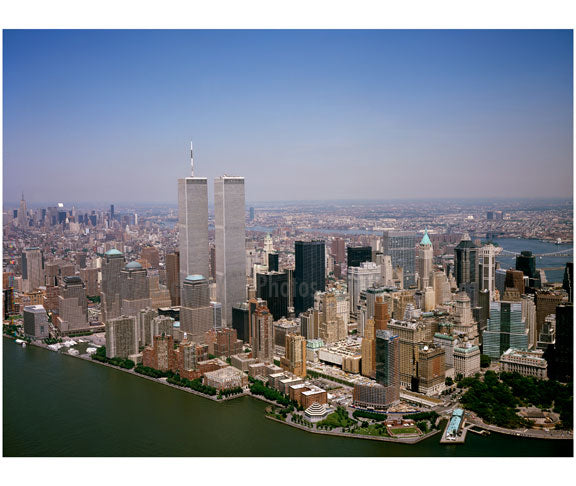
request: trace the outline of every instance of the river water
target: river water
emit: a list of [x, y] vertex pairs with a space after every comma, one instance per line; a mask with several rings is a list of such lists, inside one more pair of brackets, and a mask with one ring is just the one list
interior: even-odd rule
[[495, 434], [485, 437], [468, 434], [465, 445], [440, 445], [438, 435], [415, 445], [398, 444], [348, 438], [319, 436], [268, 420], [264, 416], [265, 403], [249, 397], [218, 403], [110, 368], [31, 346], [23, 348], [4, 337], [3, 344], [3, 456], [323, 456], [441, 456], [448, 457], [471, 456], [572, 456], [573, 441], [521, 439]]

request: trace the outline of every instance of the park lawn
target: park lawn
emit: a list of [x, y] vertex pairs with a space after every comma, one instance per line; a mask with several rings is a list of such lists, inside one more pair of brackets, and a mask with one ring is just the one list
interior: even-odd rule
[[377, 429], [376, 424], [372, 424], [367, 427], [362, 427], [355, 430], [354, 431], [355, 435], [356, 434], [375, 436], [389, 436], [387, 432], [386, 428], [378, 428]]
[[422, 432], [416, 427], [403, 427], [399, 428], [392, 428], [391, 427], [390, 432], [395, 435], [398, 434], [419, 434]]

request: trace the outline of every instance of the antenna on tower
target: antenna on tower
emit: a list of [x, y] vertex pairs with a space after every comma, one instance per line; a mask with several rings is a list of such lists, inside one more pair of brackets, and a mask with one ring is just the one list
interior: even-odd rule
[[191, 174], [193, 178], [194, 176], [194, 168], [193, 149], [193, 143], [191, 140], [190, 145], [190, 152], [191, 170]]

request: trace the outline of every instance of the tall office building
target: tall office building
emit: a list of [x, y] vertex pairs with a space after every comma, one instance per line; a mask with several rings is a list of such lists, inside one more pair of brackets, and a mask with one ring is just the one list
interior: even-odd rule
[[273, 340], [273, 318], [267, 307], [265, 305], [259, 304], [251, 315], [252, 349], [252, 353], [253, 357], [262, 360], [271, 360], [273, 357], [273, 351], [274, 347]]
[[102, 274], [101, 289], [101, 303], [102, 321], [105, 322], [110, 319], [115, 318], [121, 315], [121, 279], [120, 274], [125, 265], [125, 259], [123, 253], [115, 249], [112, 249], [106, 252], [102, 261], [102, 266], [101, 270]]
[[391, 263], [394, 268], [398, 266], [402, 267], [403, 271], [403, 284], [405, 288], [415, 285], [415, 263], [416, 247], [418, 243], [419, 237], [417, 233], [412, 231], [406, 231], [388, 230], [383, 232], [383, 254], [391, 257]]
[[508, 269], [506, 271], [505, 284], [505, 288], [513, 288], [517, 290], [519, 295], [523, 295], [525, 291], [524, 282], [524, 276], [523, 272], [518, 270]]
[[295, 312], [296, 316], [314, 306], [314, 295], [316, 291], [325, 291], [325, 245], [324, 241], [317, 240], [317, 241], [295, 241], [294, 302]]
[[222, 176], [216, 179], [214, 184], [215, 206], [216, 275], [218, 301], [222, 303], [223, 309], [223, 323], [226, 327], [232, 321], [232, 306], [246, 301], [246, 257], [245, 234], [245, 182], [243, 177]]
[[67, 276], [62, 279], [59, 291], [59, 314], [57, 320], [57, 326], [60, 332], [64, 334], [75, 330], [86, 329], [89, 327], [88, 320], [88, 304], [86, 294], [85, 286], [80, 277], [74, 276]]
[[204, 343], [205, 333], [213, 327], [213, 310], [210, 303], [209, 282], [203, 275], [189, 275], [184, 281], [182, 287], [182, 300], [180, 310], [180, 330], [188, 334], [188, 339], [200, 343]]
[[428, 235], [427, 231], [426, 229], [424, 235], [417, 248], [418, 266], [419, 288], [423, 290], [432, 285], [431, 275], [433, 270], [433, 248], [432, 243]]
[[531, 251], [521, 251], [520, 255], [516, 256], [516, 270], [522, 271], [524, 275], [529, 277], [533, 279], [538, 277], [536, 270], [536, 259]]
[[413, 385], [412, 390], [428, 395], [436, 395], [443, 391], [445, 387], [445, 351], [443, 347], [439, 346], [424, 344], [420, 344], [418, 350], [417, 373], [417, 390]]
[[232, 307], [232, 328], [236, 330], [238, 338], [247, 344], [250, 340], [250, 324], [249, 307], [247, 303], [243, 302]]
[[116, 318], [110, 319], [106, 322], [106, 356], [109, 358], [119, 357], [120, 358], [127, 358], [131, 355], [137, 354], [139, 349], [138, 344], [138, 338], [137, 319], [133, 316], [121, 316]]
[[529, 331], [523, 318], [522, 313], [522, 304], [519, 302], [490, 302], [490, 316], [487, 323], [487, 328], [483, 332], [483, 354], [490, 356], [493, 359], [499, 359], [502, 354], [511, 347], [517, 349], [528, 350]]
[[388, 330], [399, 337], [399, 356], [400, 384], [409, 390], [413, 384], [413, 378], [417, 377], [418, 345], [426, 340], [426, 334], [427, 330], [425, 325], [421, 323], [391, 320], [388, 325]]
[[25, 249], [22, 254], [21, 261], [22, 269], [23, 291], [26, 292], [32, 292], [36, 290], [41, 286], [44, 285], [44, 260], [43, 253], [38, 247], [31, 247]]
[[147, 263], [146, 268], [159, 269], [160, 257], [158, 250], [152, 246], [147, 246], [142, 249], [140, 256], [141, 260], [145, 260]]
[[46, 311], [42, 305], [31, 305], [29, 306], [25, 306], [23, 310], [23, 319], [24, 333], [28, 336], [38, 339], [46, 338], [49, 336], [50, 328]]
[[563, 283], [562, 287], [568, 294], [569, 298], [569, 302], [573, 302], [573, 262], [567, 262], [566, 265], [564, 274], [563, 279]]
[[22, 192], [22, 197], [20, 203], [20, 208], [18, 211], [17, 219], [18, 225], [19, 228], [24, 229], [28, 227], [28, 217], [26, 203], [24, 199], [24, 195]]
[[399, 337], [392, 332], [385, 330], [377, 330], [375, 334], [375, 372], [376, 382], [386, 388], [386, 401], [385, 405], [388, 405], [399, 400], [400, 379], [399, 376]]
[[539, 336], [544, 324], [545, 319], [548, 315], [555, 314], [557, 306], [561, 304], [563, 300], [563, 296], [561, 294], [550, 291], [539, 291], [535, 293], [536, 316], [536, 335]]
[[369, 246], [365, 246], [363, 247], [347, 247], [347, 264], [348, 268], [353, 267], [358, 267], [361, 263], [366, 262], [372, 262], [372, 248]]
[[189, 275], [209, 275], [208, 216], [208, 201], [207, 178], [194, 176], [194, 169], [193, 158], [191, 148], [192, 175], [178, 180], [179, 230], [180, 270], [180, 283]]
[[166, 274], [167, 286], [170, 294], [171, 304], [173, 306], [179, 306], [181, 299], [180, 260], [180, 254], [178, 250], [174, 252], [166, 255]]
[[553, 366], [552, 367], [553, 378], [563, 382], [572, 382], [573, 378], [573, 341], [574, 329], [573, 304], [563, 304], [558, 306], [555, 311], [556, 319], [556, 340], [554, 348]]
[[[360, 302], [361, 292], [366, 290], [376, 284], [380, 283], [381, 279], [381, 268], [373, 262], [365, 262], [358, 266], [348, 267], [348, 290], [350, 297], [350, 310], [353, 315], [357, 315]], [[372, 313], [367, 317], [372, 317]]]
[[481, 247], [478, 251], [478, 284], [480, 290], [488, 290], [490, 293], [490, 299], [494, 301], [496, 287], [495, 284], [496, 262], [496, 257], [502, 252], [502, 248], [492, 244], [488, 244]]
[[460, 290], [464, 284], [477, 283], [478, 253], [478, 247], [472, 242], [468, 233], [465, 233], [460, 242], [454, 249], [454, 272], [457, 286]]
[[306, 370], [306, 340], [303, 336], [295, 334], [288, 334], [285, 338], [285, 356], [281, 358], [281, 365], [283, 369], [300, 377], [305, 378], [307, 373]]
[[335, 263], [340, 264], [344, 262], [345, 258], [345, 242], [341, 237], [337, 237], [332, 240], [331, 247], [331, 253], [334, 258]]
[[274, 271], [262, 273], [256, 273], [257, 297], [266, 301], [268, 308], [276, 321], [283, 317], [288, 317], [288, 274]]
[[268, 270], [272, 272], [278, 272], [279, 270], [279, 257], [278, 253], [274, 252], [268, 254]]
[[150, 294], [149, 281], [146, 269], [144, 269], [140, 263], [134, 261], [127, 263], [120, 273], [120, 295], [121, 303], [120, 307], [122, 315], [136, 316], [139, 311], [151, 305]]

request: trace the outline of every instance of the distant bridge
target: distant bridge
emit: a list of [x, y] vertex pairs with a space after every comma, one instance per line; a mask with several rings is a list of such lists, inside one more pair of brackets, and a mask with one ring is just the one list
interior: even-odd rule
[[[566, 249], [556, 252], [547, 253], [541, 254], [532, 254], [532, 256], [537, 257], [558, 257], [573, 256], [573, 248], [568, 248], [570, 249]], [[516, 252], [505, 250], [503, 249], [501, 253], [507, 256], [520, 256], [520, 252]]]

